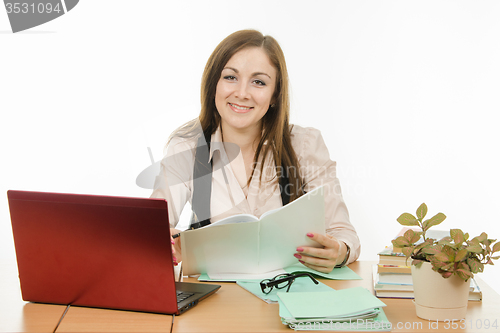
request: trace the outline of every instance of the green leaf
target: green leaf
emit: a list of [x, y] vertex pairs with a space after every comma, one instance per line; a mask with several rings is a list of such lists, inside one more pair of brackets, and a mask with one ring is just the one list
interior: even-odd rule
[[455, 262], [457, 262], [461, 261], [465, 259], [468, 253], [467, 249], [462, 249], [458, 251], [455, 256]]
[[452, 276], [453, 274], [453, 272], [443, 271], [442, 270], [441, 274], [444, 278], [448, 278]]
[[440, 252], [439, 251], [439, 250], [433, 247], [426, 247], [422, 249], [422, 253], [423, 251], [425, 254], [434, 255]]
[[464, 242], [465, 238], [463, 233], [462, 230], [458, 229], [451, 229], [450, 231], [450, 235], [453, 239], [456, 245], [457, 244], [461, 244]]
[[446, 219], [446, 217], [443, 213], [439, 213], [437, 214], [431, 218], [423, 222], [423, 228], [424, 230], [428, 230], [430, 227], [438, 225]]
[[415, 232], [414, 230], [410, 229], [406, 231], [403, 236], [410, 244], [414, 244], [415, 243], [420, 239], [421, 233], [419, 232]]
[[467, 261], [467, 263], [470, 268], [471, 272], [476, 273], [482, 272], [483, 268], [484, 270], [484, 265], [476, 258], [468, 258]]
[[440, 268], [443, 270], [450, 270], [454, 267], [454, 263], [451, 263], [447, 264]]
[[449, 257], [450, 261], [454, 261], [456, 251], [455, 251], [453, 247], [449, 246], [443, 246], [442, 251]]
[[466, 242], [470, 245], [479, 245], [480, 243], [479, 239], [477, 238], [479, 237], [475, 237], [472, 239], [468, 242]]
[[443, 239], [437, 242], [439, 243], [437, 244], [441, 245], [445, 245], [451, 247], [455, 246], [454, 245], [452, 242], [445, 239]]
[[483, 243], [486, 239], [487, 241], [487, 235], [484, 231], [480, 236], [476, 237], [479, 241], [479, 242]]
[[422, 203], [418, 208], [416, 212], [417, 216], [420, 221], [422, 221], [425, 216], [426, 216], [427, 212], [427, 207], [425, 203]]
[[418, 268], [420, 268], [422, 265], [424, 261], [420, 260], [413, 260], [412, 264]]
[[463, 269], [465, 270], [470, 271], [470, 268], [468, 264], [464, 261], [463, 261], [459, 263], [458, 264], [458, 268]]
[[421, 251], [423, 250], [421, 249], [423, 249], [427, 247], [428, 247], [430, 246], [426, 243], [422, 243], [416, 246], [414, 251], [420, 252], [425, 253]]
[[413, 247], [405, 247], [403, 248], [402, 249], [402, 253], [408, 258], [410, 257], [413, 251]]
[[392, 241], [393, 246], [396, 247], [404, 247], [410, 245], [410, 244], [407, 239], [402, 236], [400, 236]]
[[444, 262], [448, 262], [450, 261], [448, 256], [443, 252], [441, 252], [436, 254], [435, 253], [434, 258], [437, 260]]
[[441, 261], [439, 261], [433, 258], [433, 260], [431, 260], [432, 265], [434, 270], [438, 270], [444, 268], [444, 267], [449, 265], [448, 263]]
[[413, 236], [411, 237], [410, 242], [413, 244], [417, 242], [421, 237], [422, 233], [420, 232], [414, 232]]
[[468, 252], [477, 253], [481, 253], [483, 250], [481, 246], [479, 245], [471, 245], [466, 248]]
[[415, 217], [411, 214], [407, 213], [402, 213], [397, 219], [397, 220], [401, 225], [410, 226], [418, 226], [419, 224], [417, 218]]
[[500, 251], [500, 241], [496, 243], [495, 243], [492, 248], [492, 253], [494, 253]]
[[461, 269], [457, 269], [459, 270], [456, 270], [457, 275], [462, 279], [466, 281], [470, 278], [473, 277], [472, 273], [468, 271]]

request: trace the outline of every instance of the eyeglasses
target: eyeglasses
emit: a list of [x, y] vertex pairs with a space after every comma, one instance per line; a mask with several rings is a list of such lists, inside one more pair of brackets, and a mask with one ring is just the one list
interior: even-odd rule
[[311, 274], [307, 273], [301, 273], [295, 274], [291, 273], [282, 274], [278, 275], [271, 279], [265, 279], [260, 282], [261, 289], [264, 294], [269, 294], [273, 288], [282, 289], [287, 287], [286, 293], [288, 292], [292, 284], [296, 278], [301, 277], [309, 277], [316, 284], [320, 284]]

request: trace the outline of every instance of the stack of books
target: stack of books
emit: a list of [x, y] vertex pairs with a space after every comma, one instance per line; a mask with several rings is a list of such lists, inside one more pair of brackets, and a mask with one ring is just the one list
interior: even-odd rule
[[[392, 246], [388, 246], [382, 251], [378, 253], [379, 259], [378, 264], [373, 266], [373, 275], [374, 291], [376, 296], [382, 298], [414, 298], [413, 287], [413, 283], [411, 273], [411, 258], [407, 261], [403, 253], [398, 249], [394, 250]], [[482, 297], [482, 293], [474, 279], [470, 279], [471, 283], [469, 296], [469, 300], [481, 301]]]
[[379, 259], [378, 264], [374, 266], [373, 271], [374, 289], [376, 297], [409, 298], [413, 298], [413, 287], [410, 264], [410, 261], [406, 262], [406, 257], [397, 248], [395, 252], [392, 246], [390, 246], [378, 253]]

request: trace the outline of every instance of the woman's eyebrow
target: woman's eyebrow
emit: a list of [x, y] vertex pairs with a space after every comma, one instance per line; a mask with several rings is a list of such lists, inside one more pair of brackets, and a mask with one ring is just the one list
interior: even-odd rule
[[[264, 72], [254, 72], [256, 73], [252, 73], [252, 76], [264, 75], [270, 78], [271, 80], [271, 76], [268, 74]], [[235, 73], [239, 73], [239, 72], [236, 68], [230, 67], [224, 67], [224, 69], [228, 69], [234, 71]]]

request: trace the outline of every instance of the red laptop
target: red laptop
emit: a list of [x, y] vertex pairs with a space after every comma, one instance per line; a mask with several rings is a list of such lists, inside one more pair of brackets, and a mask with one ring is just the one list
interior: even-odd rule
[[198, 301], [216, 292], [221, 286], [209, 284], [175, 282], [173, 269], [167, 203], [164, 199], [152, 199], [15, 191], [10, 190], [8, 194], [9, 203], [22, 295], [25, 301], [129, 310], [170, 314], [179, 314], [196, 305]]

